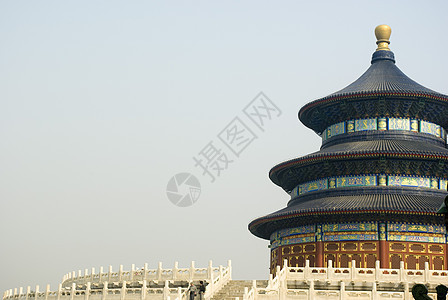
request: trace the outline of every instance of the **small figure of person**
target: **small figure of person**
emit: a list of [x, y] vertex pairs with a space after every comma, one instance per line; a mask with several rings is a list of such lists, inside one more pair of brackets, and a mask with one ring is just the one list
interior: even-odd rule
[[198, 282], [200, 283], [199, 288], [199, 296], [200, 294], [199, 300], [204, 300], [204, 295], [206, 290], [206, 286], [205, 286], [203, 281]]
[[197, 289], [193, 282], [191, 282], [190, 287], [188, 289], [189, 294], [189, 298], [190, 300], [194, 300], [195, 297], [197, 292]]

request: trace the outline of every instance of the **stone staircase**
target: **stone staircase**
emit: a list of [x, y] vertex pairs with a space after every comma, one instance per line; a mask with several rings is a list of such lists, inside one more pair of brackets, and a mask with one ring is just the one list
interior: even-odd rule
[[[252, 280], [231, 280], [222, 288], [218, 292], [214, 294], [211, 300], [233, 300], [236, 298], [243, 299], [244, 292], [245, 286], [250, 290], [252, 286]], [[268, 282], [267, 280], [256, 280], [257, 286], [262, 288], [267, 286]]]

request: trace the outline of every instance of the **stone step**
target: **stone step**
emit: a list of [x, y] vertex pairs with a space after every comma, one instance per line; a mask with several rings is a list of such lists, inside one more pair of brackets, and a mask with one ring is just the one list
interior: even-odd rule
[[[249, 290], [252, 288], [253, 282], [249, 280], [233, 280], [229, 282], [219, 291], [213, 295], [212, 300], [233, 300], [237, 297], [241, 299], [243, 298], [245, 287]], [[256, 282], [257, 287], [266, 287], [269, 281], [265, 280], [260, 280]]]

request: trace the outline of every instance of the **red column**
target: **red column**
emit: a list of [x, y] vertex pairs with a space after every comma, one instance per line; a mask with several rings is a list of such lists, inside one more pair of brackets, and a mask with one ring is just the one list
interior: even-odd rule
[[322, 226], [321, 224], [317, 224], [315, 229], [316, 235], [316, 267], [324, 267], [324, 255], [323, 236]]
[[389, 268], [389, 252], [387, 248], [387, 241], [383, 240], [380, 240], [379, 243], [379, 256], [380, 264], [381, 268]]
[[316, 267], [324, 267], [324, 253], [323, 255], [324, 250], [323, 243], [322, 241], [318, 241], [316, 244]]
[[447, 246], [445, 243], [443, 246], [444, 259], [443, 264], [443, 270], [447, 270], [448, 269], [447, 264], [448, 266], [447, 257], [448, 259], [447, 250]]
[[379, 235], [378, 234], [379, 242], [379, 256], [380, 264], [381, 268], [389, 268], [389, 251], [387, 247], [388, 246], [387, 239], [386, 224], [384, 223], [380, 223], [378, 227]]

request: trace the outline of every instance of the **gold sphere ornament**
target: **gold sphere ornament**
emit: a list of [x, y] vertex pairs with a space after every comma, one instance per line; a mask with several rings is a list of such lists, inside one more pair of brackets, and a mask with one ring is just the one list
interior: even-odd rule
[[376, 45], [377, 43], [378, 47], [375, 51], [384, 50], [390, 51], [390, 50], [388, 46], [390, 43], [389, 39], [391, 35], [391, 27], [387, 25], [378, 25], [375, 29], [375, 35], [377, 40]]

